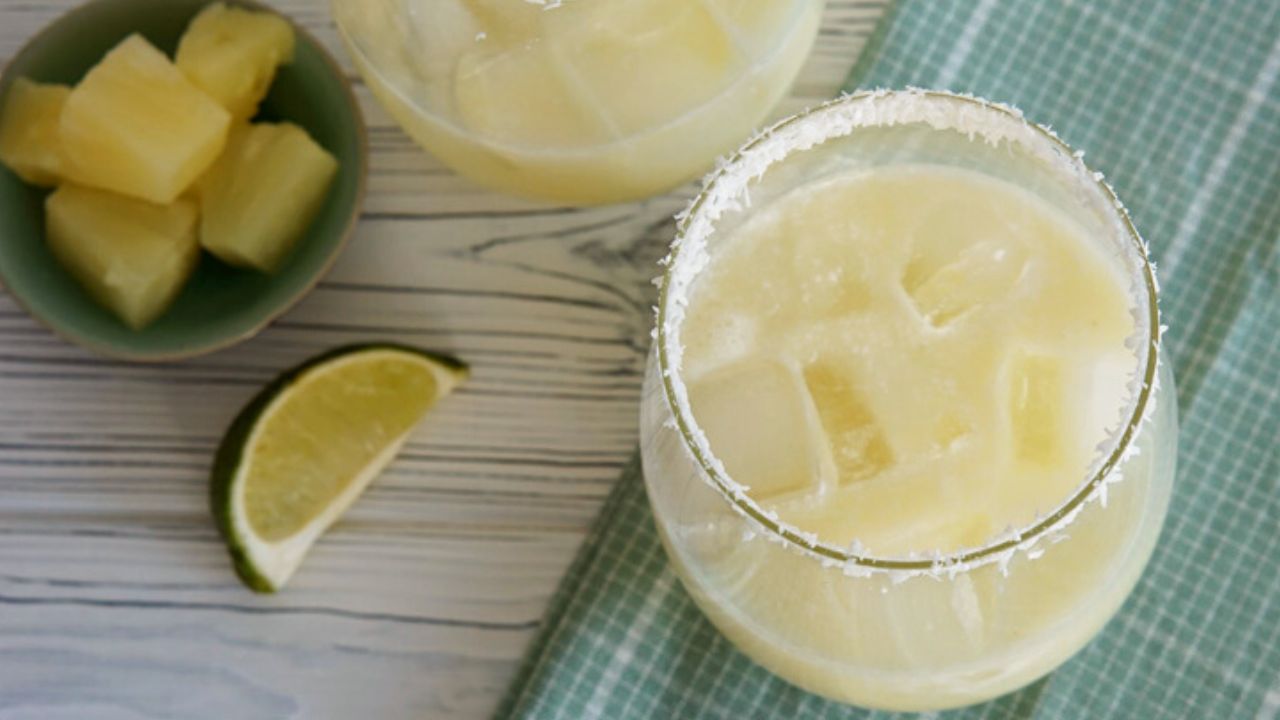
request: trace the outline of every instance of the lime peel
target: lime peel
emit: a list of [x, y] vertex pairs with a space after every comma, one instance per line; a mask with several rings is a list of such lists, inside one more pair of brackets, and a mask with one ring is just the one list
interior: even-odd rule
[[382, 447], [342, 488], [321, 511], [290, 535], [275, 541], [266, 540], [253, 528], [245, 503], [248, 481], [254, 469], [249, 459], [263, 430], [288, 402], [324, 376], [345, 369], [351, 364], [386, 358], [388, 354], [420, 364], [433, 378], [435, 391], [422, 410], [423, 414], [469, 375], [469, 367], [457, 359], [407, 346], [389, 343], [368, 343], [341, 347], [323, 354], [281, 374], [256, 395], [238, 415], [226, 432], [216, 454], [210, 482], [211, 507], [218, 529], [225, 541], [237, 574], [248, 587], [259, 592], [275, 592], [285, 585], [315, 541], [337, 520], [396, 454], [412, 430], [412, 426]]

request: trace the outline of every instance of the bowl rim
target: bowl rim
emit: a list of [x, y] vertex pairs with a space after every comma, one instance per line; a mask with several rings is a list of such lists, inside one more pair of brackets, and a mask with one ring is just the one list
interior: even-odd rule
[[[61, 327], [56, 319], [34, 309], [22, 295], [13, 290], [5, 275], [5, 268], [0, 264], [0, 290], [7, 294], [22, 310], [57, 337], [69, 343], [89, 350], [105, 358], [141, 363], [161, 363], [185, 360], [214, 353], [251, 339], [295, 306], [318, 285], [329, 272], [349, 243], [361, 215], [367, 193], [368, 161], [368, 133], [362, 110], [354, 92], [351, 79], [338, 63], [330, 50], [289, 15], [258, 0], [203, 0], [202, 6], [222, 2], [276, 15], [288, 22], [296, 37], [314, 47], [331, 75], [338, 79], [344, 102], [351, 110], [356, 137], [356, 187], [351, 209], [337, 241], [322, 264], [301, 287], [270, 310], [252, 326], [240, 332], [184, 349], [153, 352], [124, 350], [112, 344], [91, 339]], [[123, 0], [89, 0], [64, 12], [31, 36], [0, 68], [0, 88], [12, 83], [11, 69], [58, 26], [79, 21], [79, 16], [91, 7]]]

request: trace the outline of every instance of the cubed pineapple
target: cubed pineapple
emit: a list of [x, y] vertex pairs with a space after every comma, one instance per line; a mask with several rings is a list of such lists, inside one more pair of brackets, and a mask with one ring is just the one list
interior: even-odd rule
[[62, 85], [36, 83], [19, 76], [12, 84], [0, 112], [0, 160], [27, 183], [42, 186], [55, 186], [61, 177], [58, 125], [63, 106], [71, 89]]
[[168, 308], [195, 267], [200, 252], [196, 236], [198, 208], [193, 201], [182, 199], [168, 205], [158, 205], [108, 192], [64, 184], [46, 199], [46, 237], [53, 254], [96, 300], [118, 316], [132, 329], [140, 329], [150, 324]]
[[163, 54], [136, 33], [120, 43], [70, 92], [61, 116], [62, 157], [65, 176], [73, 182], [163, 204], [173, 202], [209, 167], [222, 150], [230, 123], [229, 113], [185, 77]]
[[292, 60], [295, 41], [292, 26], [283, 18], [270, 12], [257, 12], [227, 5], [219, 2], [208, 6], [195, 17], [182, 37], [175, 58], [176, 66], [195, 84], [215, 99], [237, 119], [244, 120], [253, 116], [272, 83], [278, 66]]
[[227, 263], [269, 272], [277, 268], [307, 229], [323, 202], [338, 165], [336, 160], [301, 128], [290, 123], [245, 125], [233, 132], [226, 151], [199, 185], [202, 208], [200, 242], [204, 248]]

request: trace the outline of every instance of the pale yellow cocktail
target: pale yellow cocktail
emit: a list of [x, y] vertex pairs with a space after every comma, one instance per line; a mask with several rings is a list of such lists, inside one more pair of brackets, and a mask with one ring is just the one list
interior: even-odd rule
[[773, 109], [799, 71], [816, 34], [823, 2], [814, 0], [332, 0], [333, 14], [354, 62], [378, 100], [417, 141], [457, 171], [490, 186], [523, 195], [576, 204], [612, 202], [649, 196], [707, 171], [716, 157], [734, 148]]
[[748, 146], [705, 190], [684, 221], [667, 277], [642, 419], [645, 471], [661, 535], [686, 585], [717, 626], [758, 662], [799, 685], [850, 703], [897, 709], [941, 708], [975, 702], [1018, 687], [1052, 669], [1085, 643], [1117, 609], [1148, 559], [1167, 506], [1177, 422], [1167, 370], [1158, 375], [1154, 279], [1142, 245], [1105, 187], [1057, 140], [1002, 108], [955, 96], [911, 92], [847, 98], [786, 123]]

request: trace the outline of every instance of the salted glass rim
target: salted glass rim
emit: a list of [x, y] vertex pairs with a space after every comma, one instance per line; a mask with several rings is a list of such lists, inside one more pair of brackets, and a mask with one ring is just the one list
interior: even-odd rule
[[[885, 572], [907, 576], [941, 571], [960, 572], [991, 563], [1006, 564], [1019, 549], [1030, 553], [1039, 541], [1070, 524], [1089, 501], [1105, 497], [1107, 485], [1120, 479], [1119, 467], [1138, 450], [1133, 445], [1154, 409], [1153, 395], [1158, 386], [1161, 327], [1158, 304], [1158, 284], [1147, 246], [1104, 176], [1085, 167], [1083, 156], [1047, 128], [1024, 119], [1020, 111], [1003, 104], [947, 91], [910, 88], [903, 90], [872, 90], [842, 95], [781, 120], [757, 134], [707, 176], [699, 193], [679, 215], [676, 235], [664, 264], [655, 334], [658, 367], [664, 395], [683, 444], [701, 468], [703, 478], [761, 534], [830, 565], [841, 565], [849, 575]], [[701, 243], [714, 234], [717, 215], [727, 209], [741, 209], [741, 198], [730, 197], [729, 207], [711, 207], [725, 200], [710, 201], [721, 184], [735, 180], [741, 184], [740, 194], [746, 196], [751, 182], [763, 176], [773, 164], [791, 155], [866, 128], [928, 122], [928, 104], [952, 105], [1030, 130], [1027, 137], [1048, 147], [1070, 165], [1081, 187], [1097, 193], [1114, 214], [1109, 219], [1122, 231], [1132, 257], [1140, 260], [1140, 267], [1125, 274], [1141, 276], [1141, 286], [1129, 291], [1137, 304], [1133, 311], [1148, 325], [1144, 345], [1132, 349], [1139, 360], [1145, 358], [1132, 396], [1132, 410], [1121, 431], [1110, 433], [1106, 443], [1116, 444], [1082, 485], [1051, 512], [1016, 530], [995, 537], [980, 547], [924, 557], [877, 557], [858, 546], [839, 547], [779, 520], [776, 514], [765, 510], [724, 469], [694, 419], [680, 371], [671, 365], [673, 348], [679, 348], [679, 328], [683, 320], [683, 308], [672, 321], [673, 273], [680, 267], [692, 228], [702, 231]], [[873, 105], [888, 99], [923, 102], [915, 119], [882, 121], [872, 112], [859, 114], [856, 104]], [[822, 126], [824, 114], [852, 112], [852, 122]], [[796, 146], [776, 148], [781, 133], [789, 133]], [[679, 304], [686, 304], [688, 288], [683, 286]], [[1026, 142], [1025, 138], [1006, 138], [1011, 142]], [[982, 131], [969, 127], [970, 136]], [[966, 127], [947, 128], [964, 132]]]

